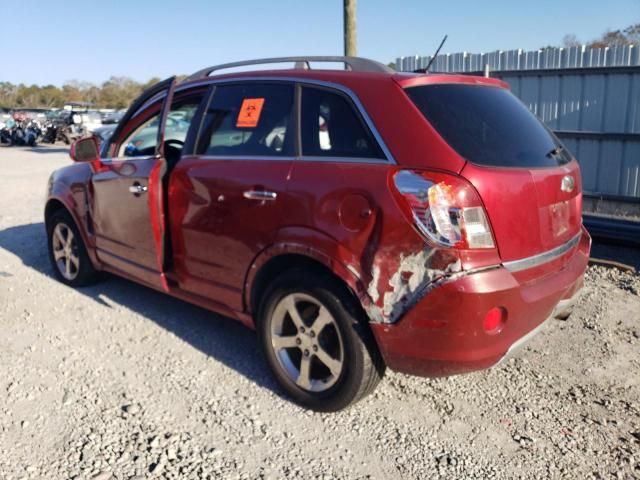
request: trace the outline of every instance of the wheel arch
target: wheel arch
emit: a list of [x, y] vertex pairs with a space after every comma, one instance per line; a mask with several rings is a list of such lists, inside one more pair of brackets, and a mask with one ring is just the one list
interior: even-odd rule
[[65, 210], [72, 215], [73, 215], [70, 210], [67, 206], [63, 201], [59, 199], [54, 197], [49, 199], [46, 203], [44, 213], [45, 225], [47, 225], [50, 218], [55, 212], [61, 210]]
[[244, 301], [246, 309], [255, 316], [258, 312], [260, 302], [268, 288], [270, 279], [274, 278], [289, 270], [299, 268], [317, 272], [321, 274], [327, 274], [336, 279], [339, 284], [344, 287], [348, 294], [366, 317], [363, 303], [369, 301], [362, 283], [355, 273], [340, 262], [319, 251], [300, 245], [287, 244], [273, 247], [262, 253], [256, 260], [251, 268], [244, 287]]
[[61, 210], [65, 211], [70, 215], [79, 231], [87, 251], [89, 257], [94, 267], [98, 269], [101, 265], [96, 256], [94, 245], [90, 240], [88, 233], [86, 229], [86, 225], [81, 222], [76, 211], [65, 199], [58, 196], [52, 196], [47, 199], [45, 206], [44, 215], [45, 226], [48, 235], [49, 220], [53, 214]]

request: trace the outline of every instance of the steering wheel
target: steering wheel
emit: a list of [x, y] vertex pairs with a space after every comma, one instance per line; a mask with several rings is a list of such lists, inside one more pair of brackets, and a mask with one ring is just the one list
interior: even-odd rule
[[184, 146], [185, 142], [180, 140], [174, 139], [169, 139], [169, 140], [164, 141], [165, 145], [170, 145], [174, 144], [177, 145], [181, 150]]

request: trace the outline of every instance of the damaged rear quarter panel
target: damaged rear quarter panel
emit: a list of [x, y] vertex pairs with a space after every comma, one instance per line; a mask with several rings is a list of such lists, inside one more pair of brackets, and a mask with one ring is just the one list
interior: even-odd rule
[[378, 323], [394, 323], [400, 319], [404, 313], [418, 302], [431, 290], [441, 284], [459, 277], [463, 275], [460, 260], [454, 252], [424, 245], [416, 251], [408, 253], [402, 251], [402, 245], [398, 245], [399, 249], [390, 255], [378, 254], [373, 267], [373, 272], [367, 291], [370, 297], [370, 302], [363, 305], [371, 320]]
[[461, 259], [457, 251], [430, 246], [399, 209], [388, 186], [389, 178], [398, 168], [387, 164], [358, 164], [323, 162], [294, 162], [285, 205], [287, 226], [301, 226], [327, 233], [333, 240], [333, 250], [323, 253], [341, 263], [358, 278], [356, 293], [371, 322], [390, 323], [398, 321], [406, 310], [412, 307], [432, 289], [446, 281], [463, 275]]

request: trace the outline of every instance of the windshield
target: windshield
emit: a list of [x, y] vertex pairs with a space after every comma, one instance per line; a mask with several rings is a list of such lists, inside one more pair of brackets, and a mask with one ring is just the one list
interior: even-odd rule
[[555, 136], [508, 90], [496, 87], [458, 84], [439, 84], [407, 88], [406, 92], [425, 117], [451, 147], [467, 160], [478, 165], [506, 167], [548, 167], [557, 166], [569, 162], [571, 158]]

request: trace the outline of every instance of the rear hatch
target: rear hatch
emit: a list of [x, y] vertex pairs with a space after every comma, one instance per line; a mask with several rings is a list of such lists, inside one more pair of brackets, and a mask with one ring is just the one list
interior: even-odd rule
[[581, 215], [582, 189], [579, 167], [559, 141], [511, 92], [498, 86], [451, 83], [410, 86], [405, 91], [424, 116], [450, 146], [467, 161], [461, 174], [472, 183], [479, 193], [485, 206], [502, 260], [506, 262], [533, 256], [559, 247], [580, 233], [582, 221]]

